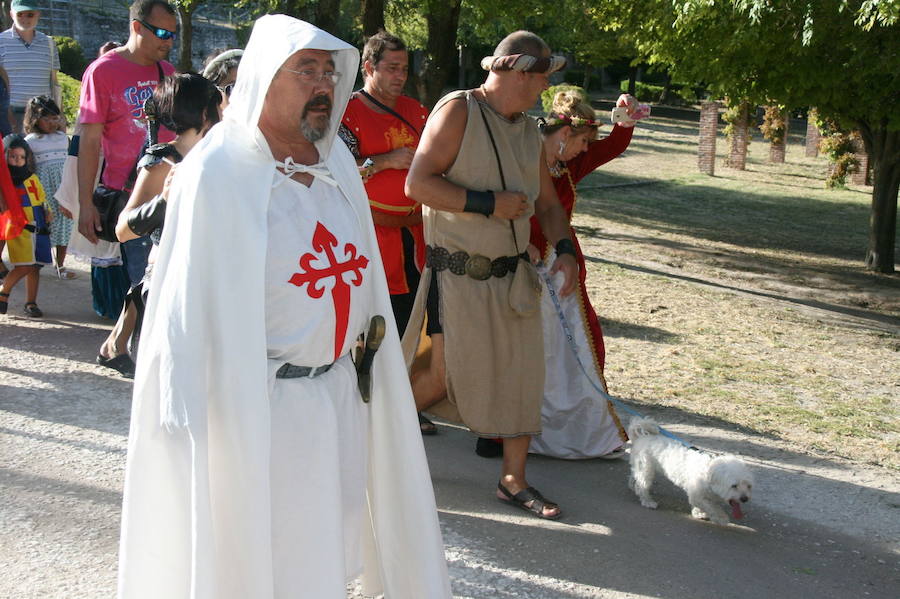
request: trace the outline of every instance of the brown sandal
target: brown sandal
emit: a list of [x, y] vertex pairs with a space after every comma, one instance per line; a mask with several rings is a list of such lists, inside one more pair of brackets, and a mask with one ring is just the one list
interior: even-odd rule
[[[541, 519], [556, 520], [560, 518], [562, 513], [557, 504], [546, 499], [542, 495], [538, 490], [533, 487], [529, 487], [513, 494], [498, 481], [498, 488], [507, 499], [497, 499], [503, 502], [515, 506], [532, 513]], [[553, 515], [545, 515], [544, 509], [555, 509], [558, 511]]]

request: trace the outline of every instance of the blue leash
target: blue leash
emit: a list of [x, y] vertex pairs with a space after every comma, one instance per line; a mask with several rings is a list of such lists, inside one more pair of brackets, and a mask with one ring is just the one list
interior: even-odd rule
[[[618, 408], [634, 417], [644, 418], [641, 414], [626, 405], [620, 400], [610, 395], [591, 378], [578, 353], [573, 334], [567, 318], [563, 313], [557, 292], [545, 269], [541, 274], [544, 280], [557, 315], [575, 359], [581, 371], [590, 384], [602, 398], [612, 403]], [[677, 442], [690, 449], [699, 451], [699, 449], [659, 425], [659, 433]]]

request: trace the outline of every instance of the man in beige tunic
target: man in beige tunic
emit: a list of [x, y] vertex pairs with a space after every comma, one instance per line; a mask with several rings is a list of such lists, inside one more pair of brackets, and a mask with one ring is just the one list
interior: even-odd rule
[[544, 372], [540, 311], [535, 309], [536, 291], [519, 285], [536, 276], [525, 252], [529, 237], [529, 217], [535, 213], [548, 240], [556, 244], [558, 257], [552, 270], [564, 272], [563, 296], [575, 290], [578, 270], [564, 212], [558, 201], [542, 152], [542, 142], [536, 123], [522, 112], [533, 107], [541, 92], [548, 87], [549, 74], [563, 66], [564, 60], [553, 55], [540, 37], [521, 30], [506, 37], [481, 64], [490, 73], [481, 88], [454, 92], [438, 101], [427, 124], [406, 181], [406, 194], [424, 205], [425, 236], [428, 247], [426, 266], [418, 290], [416, 306], [403, 342], [408, 358], [414, 353], [425, 312], [432, 349], [430, 367], [413, 373], [412, 382], [418, 411], [431, 408], [442, 416], [452, 412], [480, 437], [504, 437], [504, 457], [496, 496], [541, 518], [555, 519], [562, 515], [558, 505], [546, 499], [526, 481], [525, 469], [530, 436], [541, 431], [541, 407]]

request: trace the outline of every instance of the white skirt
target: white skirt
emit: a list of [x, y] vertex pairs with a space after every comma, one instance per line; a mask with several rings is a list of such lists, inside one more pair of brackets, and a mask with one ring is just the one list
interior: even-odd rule
[[[580, 459], [600, 457], [611, 452], [624, 444], [618, 424], [614, 419], [607, 401], [597, 392], [591, 381], [605, 391], [605, 385], [590, 342], [589, 331], [580, 302], [580, 295], [577, 291], [566, 297], [557, 297], [572, 334], [575, 348], [587, 374], [580, 367], [560, 321], [554, 304], [543, 278], [548, 269], [542, 266], [538, 268], [543, 285], [541, 307], [546, 372], [542, 410], [542, 432], [531, 439], [530, 452], [565, 459]], [[563, 274], [558, 272], [552, 281], [557, 290], [563, 282]], [[546, 263], [553, 264], [552, 252]]]
[[346, 582], [358, 577], [362, 569], [362, 528], [367, 519], [366, 487], [368, 466], [368, 407], [362, 402], [358, 390], [356, 373], [352, 362], [346, 354], [327, 372], [314, 378], [274, 379], [274, 371], [281, 365], [271, 361], [273, 387], [271, 391], [272, 427], [271, 478], [273, 567], [275, 598], [346, 599]]

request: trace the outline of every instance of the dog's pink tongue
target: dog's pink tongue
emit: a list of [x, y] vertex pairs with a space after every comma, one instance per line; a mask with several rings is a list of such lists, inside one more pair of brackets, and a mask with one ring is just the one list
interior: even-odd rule
[[738, 520], [743, 518], [743, 515], [741, 507], [740, 502], [736, 500], [730, 500], [729, 502], [731, 506], [732, 510], [732, 515], [734, 519]]

